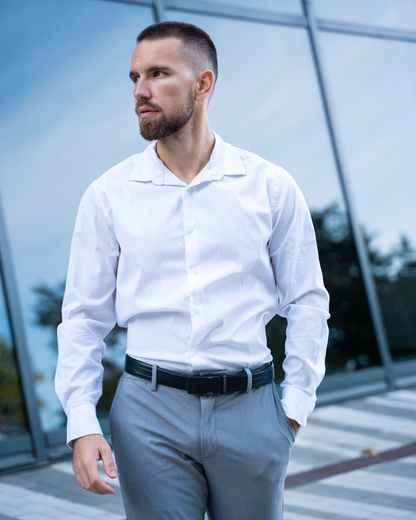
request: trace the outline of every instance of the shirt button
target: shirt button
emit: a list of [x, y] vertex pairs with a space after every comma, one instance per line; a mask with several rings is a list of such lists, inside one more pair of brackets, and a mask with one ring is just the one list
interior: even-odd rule
[[188, 227], [187, 231], [189, 232], [187, 233], [192, 233], [194, 232], [194, 228], [195, 227], [191, 226], [189, 227]]
[[197, 268], [194, 268], [192, 271], [193, 274], [197, 274], [198, 270], [197, 272]]
[[197, 348], [193, 348], [193, 353], [196, 354], [198, 353], [198, 349]]
[[200, 309], [198, 307], [194, 307], [193, 311], [195, 314], [199, 314], [200, 313]]

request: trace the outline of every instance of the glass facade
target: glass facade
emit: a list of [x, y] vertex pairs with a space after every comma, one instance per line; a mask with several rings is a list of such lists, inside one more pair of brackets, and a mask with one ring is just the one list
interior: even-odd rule
[[412, 31], [416, 30], [416, 4], [414, 0], [315, 0], [313, 2], [317, 16], [331, 20], [342, 22], [361, 24], [378, 27], [382, 27]]
[[416, 179], [414, 175], [416, 160], [416, 45], [411, 43], [324, 33], [323, 38], [323, 53], [342, 144], [345, 154], [346, 171], [349, 177], [358, 216], [368, 247], [392, 356], [396, 359], [416, 357], [416, 248], [415, 207]]
[[[255, 7], [257, 9], [261, 9], [279, 12], [283, 12], [298, 15], [303, 15], [301, 0], [257, 0]], [[219, 2], [218, 0], [199, 0], [200, 2], [204, 2], [215, 5], [226, 5], [253, 9], [253, 4], [252, 0], [227, 0], [223, 2]]]
[[[74, 221], [81, 195], [92, 181], [116, 163], [146, 147], [139, 134], [128, 71], [137, 33], [160, 18], [192, 22], [208, 32], [219, 49], [219, 78], [209, 111], [211, 127], [230, 143], [253, 152], [290, 171], [305, 195], [314, 221], [325, 282], [331, 296], [327, 366], [328, 380], [347, 381], [349, 372], [363, 373], [363, 382], [373, 367], [385, 367], [390, 359], [380, 356], [380, 337], [385, 329], [389, 352], [395, 361], [416, 359], [416, 263], [414, 219], [416, 110], [416, 35], [413, 41], [408, 31], [416, 29], [412, 14], [416, 0], [344, 2], [287, 0], [263, 0], [257, 3], [241, 0], [185, 2], [166, 0], [162, 8], [148, 0], [128, 2], [93, 0], [18, 0], [4, 0], [0, 7], [0, 55], [4, 76], [0, 88], [0, 188], [25, 335], [32, 367], [42, 431], [30, 433], [40, 444], [53, 438], [63, 441], [64, 414], [52, 386], [57, 357], [56, 336]], [[0, 458], [2, 441], [19, 448], [13, 438], [30, 437], [8, 318], [6, 299], [0, 294], [0, 371], [0, 419]], [[104, 425], [124, 360], [125, 332], [118, 327], [106, 338], [104, 393], [97, 407]], [[281, 362], [284, 356], [285, 320], [277, 316], [267, 326], [268, 343], [275, 359], [278, 379], [282, 379]], [[339, 28], [340, 22], [396, 29], [397, 35], [375, 37], [346, 35]], [[358, 254], [355, 220], [361, 227], [368, 257]], [[377, 290], [376, 312], [365, 279], [366, 271], [374, 278]], [[314, 33], [309, 22], [315, 16], [326, 21], [325, 30]], [[379, 305], [382, 328], [374, 317]], [[313, 52], [317, 37], [321, 54]], [[406, 41], [400, 40], [400, 30], [406, 30]], [[271, 23], [263, 23], [269, 10]], [[319, 70], [325, 70], [324, 82]]]
[[[3, 289], [3, 284], [0, 277], [0, 454], [2, 444], [11, 437], [20, 436], [28, 432], [25, 410], [22, 395], [19, 376], [6, 306]], [[40, 373], [34, 376], [40, 378]]]
[[[109, 168], [126, 157], [140, 151], [146, 146], [140, 137], [132, 97], [131, 81], [128, 76], [131, 57], [138, 32], [154, 21], [151, 8], [90, 0], [72, 0], [68, 2], [20, 0], [2, 2], [2, 20], [8, 20], [6, 32], [1, 32], [1, 48], [4, 79], [0, 87], [1, 105], [0, 137], [3, 149], [0, 161], [0, 184], [6, 222], [22, 308], [27, 342], [34, 372], [41, 375], [36, 381], [37, 396], [42, 404], [40, 411], [43, 429], [47, 431], [60, 427], [65, 419], [53, 383], [57, 357], [56, 342], [56, 327], [60, 321], [60, 310], [75, 216], [82, 194], [91, 182]], [[124, 360], [121, 351], [122, 340], [111, 342], [105, 360], [108, 371], [119, 373]], [[99, 409], [106, 408], [110, 399], [102, 398]], [[107, 377], [106, 386], [113, 387]]]

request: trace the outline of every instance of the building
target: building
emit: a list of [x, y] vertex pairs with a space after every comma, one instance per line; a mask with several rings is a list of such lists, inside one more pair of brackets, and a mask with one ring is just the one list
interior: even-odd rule
[[[194, 23], [210, 33], [218, 49], [220, 62], [218, 85], [210, 107], [211, 126], [227, 141], [254, 152], [287, 169], [301, 186], [313, 215], [326, 284], [331, 294], [331, 313], [326, 376], [320, 388], [322, 402], [408, 384], [416, 380], [416, 234], [414, 197], [416, 190], [416, 0], [221, 0], [36, 0], [2, 0], [1, 9], [0, 51], [2, 66], [0, 121], [1, 142], [0, 177], [2, 208], [0, 219], [0, 471], [65, 454], [64, 416], [53, 387], [56, 352], [55, 328], [60, 319], [60, 306], [74, 221], [79, 200], [90, 182], [119, 161], [144, 149], [133, 108], [132, 86], [127, 74], [136, 36], [147, 24], [170, 19]], [[105, 391], [98, 408], [105, 430], [112, 396], [123, 362], [124, 332], [117, 328], [107, 340]], [[268, 341], [278, 366], [283, 357], [285, 322], [276, 316], [267, 327]]]

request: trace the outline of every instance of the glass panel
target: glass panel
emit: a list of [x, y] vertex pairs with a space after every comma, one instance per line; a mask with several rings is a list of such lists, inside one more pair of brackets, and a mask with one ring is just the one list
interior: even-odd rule
[[368, 243], [393, 358], [416, 357], [416, 230], [415, 226], [416, 158], [416, 44], [330, 34], [322, 34], [324, 57], [344, 150], [347, 168], [359, 217]]
[[[60, 306], [76, 212], [83, 192], [92, 181], [121, 160], [144, 149], [145, 143], [139, 135], [131, 82], [128, 77], [130, 62], [137, 34], [153, 21], [150, 8], [91, 0], [72, 0], [67, 2], [19, 0], [2, 0], [0, 10], [0, 58], [3, 78], [0, 88], [0, 141], [3, 146], [0, 162], [1, 187], [25, 324], [25, 329], [34, 370], [43, 376], [36, 383], [37, 395], [42, 402], [41, 415], [43, 428], [49, 430], [63, 424], [63, 413], [54, 391], [53, 380], [56, 364], [56, 327], [60, 320]], [[122, 348], [110, 347], [106, 356], [105, 393], [98, 408], [106, 413], [123, 360]]]
[[[219, 79], [210, 107], [210, 120], [212, 127], [227, 141], [241, 148], [249, 150], [287, 169], [294, 177], [304, 193], [312, 212], [317, 233], [321, 259], [326, 285], [331, 295], [330, 339], [327, 360], [328, 372], [359, 369], [380, 363], [357, 261], [334, 164], [306, 31], [298, 29], [180, 14], [180, 20], [194, 23], [208, 32], [217, 46], [219, 58]], [[276, 368], [280, 369], [284, 354], [285, 320], [276, 316], [267, 327], [268, 342], [276, 361]], [[178, 13], [172, 12], [171, 19], [178, 19]], [[281, 370], [277, 377], [282, 377]]]
[[316, 16], [333, 20], [398, 29], [407, 30], [416, 30], [416, 0], [313, 0]]
[[26, 417], [22, 397], [18, 372], [15, 358], [8, 316], [3, 291], [2, 280], [0, 276], [0, 443], [11, 436], [21, 435], [27, 432]]
[[253, 0], [197, 0], [201, 2], [206, 2], [215, 5], [230, 5], [254, 9], [266, 9], [278, 12], [283, 12], [298, 15], [303, 15], [303, 12], [300, 0], [257, 0], [254, 5]]

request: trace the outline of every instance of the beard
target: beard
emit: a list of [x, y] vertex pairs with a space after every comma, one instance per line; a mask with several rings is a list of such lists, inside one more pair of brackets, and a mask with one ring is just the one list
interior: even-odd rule
[[[144, 139], [151, 141], [165, 138], [177, 132], [187, 124], [193, 115], [195, 102], [192, 91], [190, 91], [186, 103], [180, 107], [171, 115], [166, 115], [160, 106], [152, 104], [143, 100], [137, 100], [135, 110], [136, 114], [139, 118], [140, 133]], [[141, 114], [139, 110], [140, 106], [145, 106], [151, 109], [158, 111], [158, 115], [152, 116], [142, 119], [138, 116]]]

